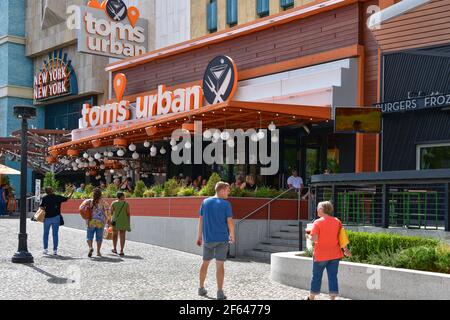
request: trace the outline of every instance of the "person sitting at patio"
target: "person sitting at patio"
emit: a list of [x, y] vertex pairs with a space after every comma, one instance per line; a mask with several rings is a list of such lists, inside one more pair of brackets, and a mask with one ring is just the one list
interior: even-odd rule
[[123, 191], [128, 192], [133, 192], [133, 188], [134, 190], [132, 183], [132, 179], [129, 177], [123, 181], [123, 182], [120, 189]]
[[257, 187], [255, 180], [255, 178], [251, 175], [247, 175], [246, 178], [243, 189], [251, 191], [255, 191]]
[[197, 180], [197, 179], [192, 182], [192, 187], [197, 191], [201, 190], [200, 189], [199, 184]]
[[241, 176], [237, 176], [236, 179], [235, 183], [231, 186], [237, 189], [243, 190], [245, 188], [245, 184], [242, 177]]
[[79, 188], [77, 188], [76, 192], [81, 193], [83, 193], [85, 190], [85, 184], [83, 183], [81, 183]]
[[7, 206], [6, 211], [10, 214], [14, 214], [12, 213], [16, 212], [17, 207], [16, 200], [13, 190], [10, 185], [9, 187], [8, 185], [9, 195], [7, 198]]
[[288, 178], [287, 182], [289, 189], [295, 188], [295, 189], [301, 193], [302, 190], [304, 185], [303, 182], [302, 178], [299, 176], [297, 170], [293, 170], [292, 173], [292, 175]]

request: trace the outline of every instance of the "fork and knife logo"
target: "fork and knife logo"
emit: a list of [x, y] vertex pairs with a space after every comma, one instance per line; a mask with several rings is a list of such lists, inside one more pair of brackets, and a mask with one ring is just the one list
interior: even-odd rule
[[205, 98], [210, 105], [226, 102], [225, 101], [229, 100], [237, 81], [236, 69], [233, 61], [229, 57], [223, 56], [219, 56], [210, 62], [206, 70], [203, 82], [203, 89]]
[[115, 21], [120, 21], [124, 20], [127, 16], [127, 7], [125, 3], [121, 0], [109, 0], [106, 5], [106, 10], [109, 16]]

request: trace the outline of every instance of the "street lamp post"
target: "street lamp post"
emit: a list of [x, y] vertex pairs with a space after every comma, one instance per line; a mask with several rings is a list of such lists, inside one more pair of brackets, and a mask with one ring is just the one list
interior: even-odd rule
[[36, 108], [29, 106], [14, 106], [14, 114], [17, 118], [22, 120], [21, 143], [21, 163], [20, 208], [20, 232], [18, 236], [18, 250], [12, 258], [12, 262], [25, 264], [34, 262], [33, 256], [28, 252], [27, 243], [26, 223], [27, 215], [26, 209], [27, 173], [27, 166], [28, 158], [27, 160], [28, 136], [28, 119], [36, 117]]

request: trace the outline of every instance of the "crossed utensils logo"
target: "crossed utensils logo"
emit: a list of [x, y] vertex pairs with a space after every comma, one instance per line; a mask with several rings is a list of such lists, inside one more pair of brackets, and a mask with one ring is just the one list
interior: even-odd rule
[[220, 56], [212, 60], [208, 66], [204, 77], [203, 84], [204, 96], [208, 103], [212, 105], [225, 102], [229, 99], [235, 85], [236, 76], [234, 64], [232, 60], [225, 56]]
[[127, 7], [125, 3], [121, 0], [109, 0], [106, 5], [106, 10], [109, 16], [115, 21], [120, 21], [124, 20], [127, 16]]

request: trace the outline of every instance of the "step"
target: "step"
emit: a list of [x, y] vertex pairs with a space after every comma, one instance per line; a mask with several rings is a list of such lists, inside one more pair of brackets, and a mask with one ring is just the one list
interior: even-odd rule
[[297, 232], [283, 232], [279, 231], [281, 232], [274, 232], [272, 235], [273, 238], [289, 239], [298, 240], [299, 238], [299, 233]]
[[254, 258], [261, 259], [266, 261], [270, 261], [271, 252], [264, 251], [258, 250], [254, 250], [245, 250], [244, 254], [245, 256]]
[[[261, 244], [279, 245], [286, 246], [298, 246], [299, 241], [294, 239], [290, 239], [272, 238], [267, 238], [262, 241], [261, 240]], [[303, 243], [306, 243], [306, 240], [303, 240]]]
[[299, 228], [298, 226], [294, 226], [289, 225], [285, 226], [282, 226], [280, 230], [280, 231], [285, 232], [294, 232], [299, 233]]
[[278, 245], [266, 244], [260, 243], [254, 248], [257, 250], [258, 250], [275, 253], [280, 252], [287, 252], [298, 251], [298, 245], [292, 246]]

